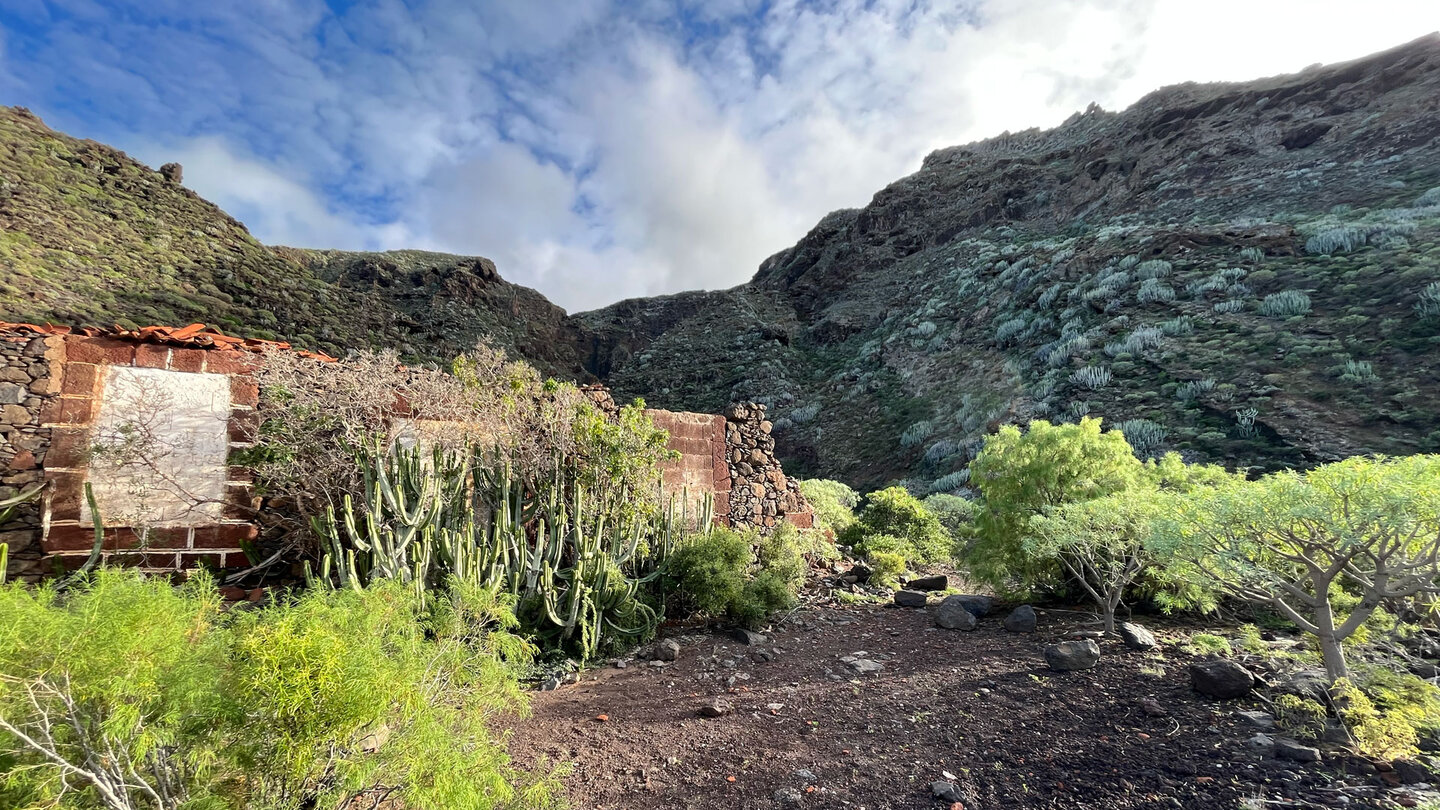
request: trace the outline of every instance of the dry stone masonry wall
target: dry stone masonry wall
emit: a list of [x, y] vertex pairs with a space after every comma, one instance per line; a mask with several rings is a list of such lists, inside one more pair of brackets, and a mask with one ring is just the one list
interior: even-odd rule
[[774, 454], [775, 442], [771, 435], [772, 423], [765, 418], [766, 406], [758, 402], [731, 403], [725, 411], [725, 440], [728, 456], [728, 469], [731, 482], [728, 516], [732, 525], [770, 529], [786, 520], [801, 528], [810, 528], [813, 524], [813, 514], [795, 480], [787, 478]]
[[[50, 369], [60, 350], [59, 339], [0, 330], [0, 500], [31, 490], [43, 481], [43, 468], [50, 445], [51, 429], [43, 423], [43, 412], [59, 393]], [[42, 502], [37, 500], [19, 506], [9, 522], [0, 527], [0, 542], [9, 546], [8, 570], [15, 576], [34, 577], [40, 574], [44, 554], [39, 541], [44, 518]]]

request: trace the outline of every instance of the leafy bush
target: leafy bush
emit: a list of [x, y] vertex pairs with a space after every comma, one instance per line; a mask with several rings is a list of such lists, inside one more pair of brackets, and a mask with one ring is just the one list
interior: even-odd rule
[[951, 559], [954, 555], [953, 541], [940, 522], [921, 502], [902, 487], [897, 486], [869, 494], [858, 520], [842, 534], [841, 540], [868, 557], [875, 552], [899, 553], [909, 563], [923, 564]]
[[8, 623], [0, 644], [0, 803], [9, 807], [63, 806], [124, 808], [237, 807], [272, 808], [333, 807], [384, 794], [413, 807], [549, 807], [553, 785], [512, 768], [504, 747], [488, 726], [494, 715], [525, 708], [513, 668], [529, 656], [530, 647], [509, 632], [516, 620], [493, 592], [461, 588], [423, 604], [395, 585], [364, 591], [311, 591], [293, 602], [224, 614], [210, 580], [198, 576], [181, 588], [125, 570], [104, 568], [72, 590], [0, 588], [0, 606]]
[[1416, 730], [1400, 712], [1382, 712], [1366, 694], [1348, 677], [1341, 677], [1332, 684], [1330, 693], [1341, 721], [1348, 729], [1354, 741], [1356, 750], [1363, 755], [1387, 760], [1408, 757], [1417, 752], [1418, 735]]
[[672, 597], [682, 608], [713, 617], [727, 619], [743, 626], [754, 627], [776, 612], [788, 609], [795, 604], [797, 589], [803, 581], [806, 568], [795, 529], [786, 523], [767, 536], [754, 533], [742, 534], [723, 526], [689, 537], [670, 555], [665, 567]]
[[1311, 311], [1311, 302], [1309, 296], [1301, 291], [1289, 290], [1267, 295], [1260, 304], [1259, 313], [1268, 317], [1278, 317], [1285, 318], [1305, 315]]
[[517, 626], [514, 616], [494, 591], [464, 586], [433, 597], [433, 608], [426, 609], [405, 589], [393, 585], [365, 590], [309, 591], [296, 602], [241, 614], [231, 631], [231, 681], [225, 690], [243, 716], [244, 730], [230, 748], [251, 778], [249, 786], [261, 806], [294, 807], [310, 796], [321, 806], [337, 806], [384, 785], [405, 784], [397, 796], [411, 806], [503, 807], [518, 797], [505, 749], [486, 727], [493, 717], [524, 705], [512, 665], [528, 661], [529, 645], [507, 632]]
[[1060, 581], [1059, 567], [1054, 561], [1036, 560], [1024, 551], [1024, 541], [1030, 534], [1030, 519], [1048, 508], [1107, 495], [1134, 486], [1143, 468], [1120, 431], [1102, 432], [1100, 419], [1085, 417], [1078, 424], [1056, 425], [1036, 419], [1024, 433], [1016, 426], [1003, 426], [999, 432], [986, 438], [984, 447], [971, 465], [972, 479], [985, 498], [975, 520], [976, 534], [962, 554], [973, 576], [998, 588], [1044, 588]]
[[1275, 717], [1278, 725], [1293, 737], [1303, 740], [1316, 740], [1325, 732], [1328, 712], [1325, 706], [1311, 699], [1289, 694], [1281, 694], [1274, 701]]
[[855, 521], [854, 509], [858, 506], [860, 498], [857, 492], [842, 482], [824, 479], [808, 479], [799, 481], [800, 490], [810, 504], [816, 516], [816, 529], [827, 530], [836, 536]]
[[973, 522], [977, 508], [975, 502], [963, 497], [937, 492], [926, 497], [922, 502], [926, 510], [936, 517], [945, 530], [958, 545], [973, 532]]
[[[1440, 546], [1440, 505], [1432, 495], [1440, 488], [1440, 456], [1415, 456], [1398, 459], [1355, 457], [1304, 472], [1284, 471], [1252, 481], [1232, 480], [1222, 486], [1203, 488], [1175, 497], [1152, 527], [1157, 550], [1171, 557], [1172, 573], [1222, 589], [1231, 595], [1276, 609], [1319, 642], [1327, 675], [1333, 680], [1349, 676], [1343, 645], [1384, 602], [1436, 591], [1436, 553]], [[1343, 587], [1353, 588], [1360, 599], [1337, 601]]]

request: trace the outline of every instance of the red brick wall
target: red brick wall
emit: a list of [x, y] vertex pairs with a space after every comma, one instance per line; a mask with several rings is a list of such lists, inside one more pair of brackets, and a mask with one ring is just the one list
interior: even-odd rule
[[[258, 387], [253, 376], [258, 358], [247, 352], [141, 344], [105, 337], [64, 336], [61, 357], [51, 365], [51, 374], [58, 376], [60, 396], [48, 402], [40, 417], [51, 433], [51, 444], [45, 464], [45, 479], [50, 484], [40, 545], [49, 558], [46, 567], [77, 568], [89, 554], [94, 542], [93, 524], [80, 520], [88, 471], [86, 466], [106, 366], [130, 366], [183, 372], [224, 374], [230, 378], [229, 445], [232, 453], [249, 446], [257, 418]], [[133, 527], [107, 525], [103, 548], [106, 563], [162, 571], [190, 568], [204, 563], [220, 568], [245, 566], [248, 562], [240, 543], [257, 537], [258, 528], [244, 518], [253, 503], [250, 475], [242, 468], [231, 466], [226, 485], [224, 519], [214, 525], [150, 527], [142, 537]]]
[[668, 449], [679, 452], [680, 458], [662, 464], [662, 485], [665, 496], [687, 497], [693, 509], [707, 494], [714, 498], [713, 511], [715, 522], [728, 526], [730, 478], [726, 457], [724, 418], [717, 415], [651, 410], [646, 411], [656, 426], [669, 432]]

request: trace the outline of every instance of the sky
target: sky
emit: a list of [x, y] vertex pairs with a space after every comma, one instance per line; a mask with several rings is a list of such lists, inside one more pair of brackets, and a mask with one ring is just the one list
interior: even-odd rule
[[863, 206], [883, 186], [915, 170], [932, 150], [1035, 126], [1050, 127], [1091, 103], [1121, 110], [1155, 88], [1184, 81], [1245, 80], [1363, 56], [1440, 30], [1439, 0], [632, 0], [0, 0], [0, 103], [30, 107], [55, 129], [113, 144], [152, 166], [180, 161], [187, 185], [234, 215], [266, 244], [363, 250], [418, 248], [492, 258], [506, 279], [536, 288], [572, 312], [630, 297], [729, 287], [747, 281], [764, 258], [793, 244], [830, 210]]

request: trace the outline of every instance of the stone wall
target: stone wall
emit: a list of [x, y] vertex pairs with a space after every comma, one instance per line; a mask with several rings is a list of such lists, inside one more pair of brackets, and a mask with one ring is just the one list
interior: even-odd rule
[[775, 444], [771, 435], [772, 425], [765, 417], [766, 406], [761, 403], [733, 403], [727, 407], [724, 416], [730, 490], [727, 515], [732, 525], [769, 529], [786, 520], [800, 528], [812, 528], [813, 512], [800, 490], [797, 481], [787, 478], [774, 454]]
[[[257, 354], [190, 328], [132, 335], [52, 333], [41, 327], [0, 324], [0, 496], [12, 495], [38, 483], [45, 484], [44, 495], [0, 527], [0, 541], [10, 544], [9, 576], [27, 581], [80, 566], [94, 547], [93, 517], [84, 489], [89, 483], [106, 530], [103, 552], [106, 563], [172, 572], [202, 564], [222, 569], [247, 566], [245, 546], [259, 536], [249, 470], [233, 463], [233, 454], [249, 447], [258, 422]], [[814, 519], [795, 482], [786, 478], [776, 460], [763, 405], [739, 402], [720, 415], [651, 410], [646, 413], [670, 436], [668, 445], [679, 457], [661, 468], [665, 495], [688, 498], [690, 513], [696, 515], [707, 496], [713, 498], [713, 517], [718, 524], [769, 530], [783, 521], [809, 528]], [[608, 411], [616, 408], [604, 388], [586, 387], [586, 394]]]
[[813, 527], [813, 513], [794, 480], [787, 478], [774, 454], [774, 442], [770, 435], [771, 424], [764, 419], [765, 405], [755, 403], [733, 403], [723, 416], [663, 411], [647, 411], [657, 426], [670, 432], [669, 449], [679, 452], [680, 458], [662, 466], [663, 487], [666, 495], [685, 496], [696, 505], [707, 495], [713, 496], [714, 521], [722, 525], [770, 530], [784, 521], [801, 528]]
[[[43, 481], [43, 469], [51, 442], [51, 429], [43, 420], [48, 404], [55, 400], [59, 392], [51, 366], [64, 351], [59, 338], [0, 330], [0, 500], [30, 490]], [[0, 542], [9, 546], [8, 573], [15, 578], [36, 579], [43, 571], [41, 538], [45, 516], [43, 501], [37, 500], [19, 506], [11, 520], [0, 527]]]

